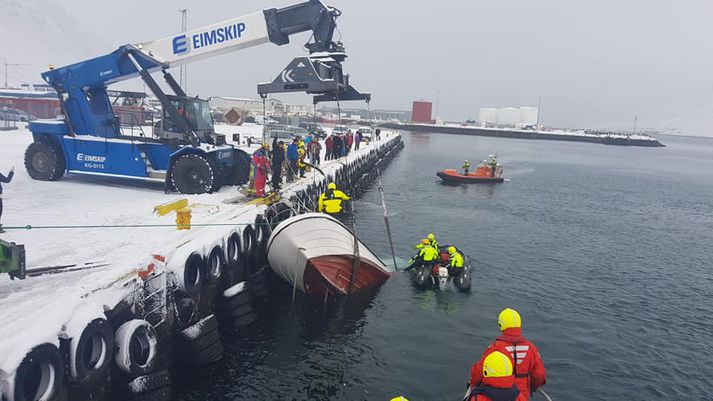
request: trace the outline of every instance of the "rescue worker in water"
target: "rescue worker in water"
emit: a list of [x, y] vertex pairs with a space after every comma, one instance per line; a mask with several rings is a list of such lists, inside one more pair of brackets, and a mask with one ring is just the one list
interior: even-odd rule
[[518, 312], [510, 308], [502, 310], [498, 317], [498, 324], [502, 333], [485, 351], [480, 361], [473, 365], [471, 369], [471, 386], [477, 386], [484, 382], [483, 365], [488, 356], [497, 351], [507, 354], [514, 362], [514, 381], [520, 391], [516, 401], [527, 401], [533, 392], [546, 383], [546, 371], [538, 350], [535, 345], [522, 336], [521, 318]]
[[460, 270], [464, 265], [464, 258], [457, 250], [454, 246], [448, 247], [449, 261], [448, 269], [451, 276], [454, 277], [459, 274]]
[[321, 194], [318, 203], [318, 208], [319, 212], [324, 212], [331, 215], [339, 215], [343, 210], [343, 201], [349, 201], [350, 197], [343, 192], [338, 190], [335, 183], [329, 183], [327, 191]]
[[470, 388], [468, 399], [470, 401], [514, 401], [519, 398], [520, 391], [515, 383], [515, 379], [513, 375], [513, 362], [507, 354], [499, 351], [493, 351], [484, 359], [479, 372], [482, 379], [478, 385]]

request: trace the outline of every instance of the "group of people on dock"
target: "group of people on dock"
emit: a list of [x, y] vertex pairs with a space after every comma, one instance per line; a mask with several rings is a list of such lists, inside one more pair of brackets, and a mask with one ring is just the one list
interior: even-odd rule
[[[275, 137], [271, 146], [265, 142], [252, 156], [252, 181], [256, 197], [263, 197], [267, 195], [265, 189], [270, 173], [272, 177], [270, 181], [272, 190], [277, 191], [281, 189], [284, 175], [288, 183], [303, 177], [308, 170], [310, 165], [316, 166], [321, 163], [322, 148], [325, 148], [325, 160], [335, 160], [348, 155], [352, 150], [358, 150], [365, 139], [359, 129], [354, 134], [350, 129], [344, 134], [337, 134], [333, 133], [327, 136], [323, 146], [316, 133], [310, 133], [303, 138], [296, 135], [289, 144]], [[374, 139], [379, 140], [381, 132], [377, 127]]]

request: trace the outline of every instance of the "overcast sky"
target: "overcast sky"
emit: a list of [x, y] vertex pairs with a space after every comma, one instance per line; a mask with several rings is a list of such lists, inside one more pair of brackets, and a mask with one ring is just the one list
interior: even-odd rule
[[[373, 108], [408, 109], [414, 99], [434, 100], [440, 91], [439, 113], [444, 119], [459, 120], [476, 118], [480, 107], [537, 106], [538, 95], [542, 95], [542, 120], [545, 124], [576, 127], [599, 126], [630, 127], [636, 114], [642, 126], [661, 127], [677, 117], [710, 109], [713, 102], [712, 0], [444, 0], [333, 0], [324, 2], [344, 10], [338, 24], [349, 58], [344, 66], [356, 88], [373, 93]], [[91, 32], [85, 41], [58, 41], [53, 50], [89, 56], [107, 52], [121, 44], [146, 41], [173, 34], [180, 29], [179, 7], [189, 9], [189, 26], [194, 28], [267, 8], [291, 5], [297, 0], [218, 0], [212, 1], [166, 0], [126, 0], [119, 2], [80, 0], [0, 0], [3, 12], [20, 4], [45, 4], [57, 14], [62, 7], [82, 32]], [[189, 64], [189, 90], [204, 97], [213, 95], [256, 97], [256, 83], [272, 80], [293, 57], [304, 54], [302, 48], [309, 34], [293, 36], [291, 45], [279, 47], [270, 44]], [[42, 48], [42, 43], [26, 43], [26, 47]], [[307, 95], [297, 98], [310, 103]]]

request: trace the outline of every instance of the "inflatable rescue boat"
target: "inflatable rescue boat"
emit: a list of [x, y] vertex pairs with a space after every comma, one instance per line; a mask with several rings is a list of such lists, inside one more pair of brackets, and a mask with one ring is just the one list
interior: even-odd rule
[[491, 166], [480, 164], [474, 172], [470, 172], [466, 175], [454, 169], [446, 169], [436, 174], [439, 177], [445, 182], [450, 183], [501, 183], [505, 181], [502, 175], [503, 168], [497, 165], [495, 173], [493, 175]]
[[[276, 274], [296, 288], [309, 295], [328, 296], [353, 294], [379, 286], [391, 277], [384, 264], [366, 245], [359, 241], [356, 248], [353, 233], [343, 224], [331, 216], [320, 213], [308, 213], [292, 217], [280, 223], [273, 231], [267, 245], [267, 254], [269, 265]], [[355, 267], [355, 258], [358, 262]]]

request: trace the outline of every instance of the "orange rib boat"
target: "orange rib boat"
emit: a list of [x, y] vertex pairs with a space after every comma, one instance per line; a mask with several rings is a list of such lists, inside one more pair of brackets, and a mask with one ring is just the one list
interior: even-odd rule
[[502, 176], [502, 167], [498, 166], [493, 176], [491, 167], [487, 165], [480, 165], [474, 172], [470, 172], [466, 175], [454, 169], [446, 169], [435, 174], [445, 182], [450, 183], [500, 183], [504, 182], [504, 178]]

